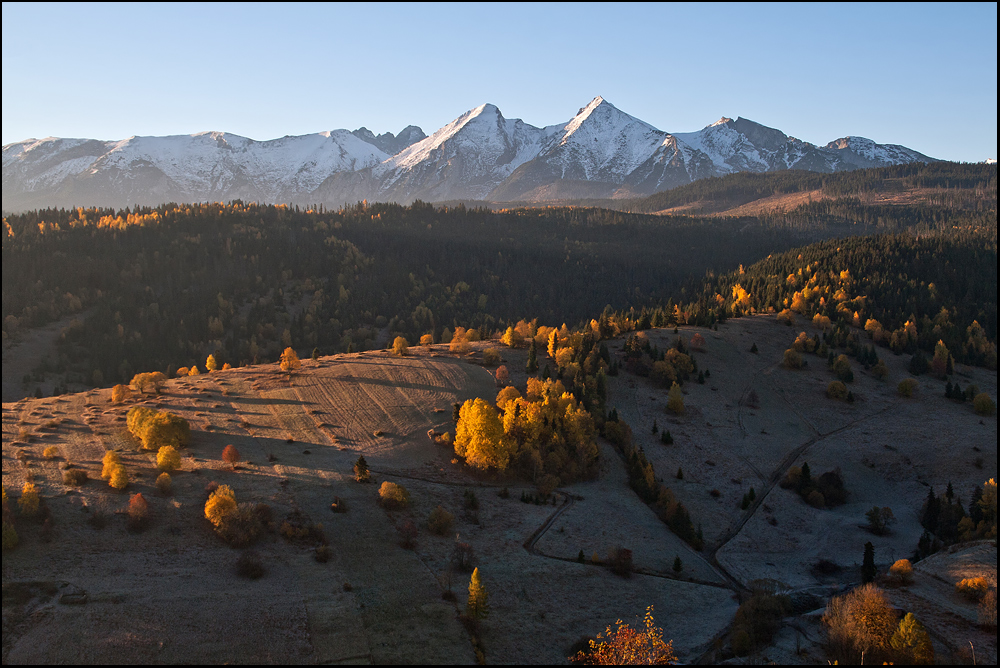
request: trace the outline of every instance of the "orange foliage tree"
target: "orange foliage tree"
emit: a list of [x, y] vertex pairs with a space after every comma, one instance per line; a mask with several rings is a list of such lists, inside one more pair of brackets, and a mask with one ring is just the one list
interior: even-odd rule
[[590, 653], [581, 652], [569, 660], [588, 665], [668, 665], [676, 663], [677, 658], [673, 650], [672, 641], [663, 642], [662, 629], [655, 626], [653, 615], [653, 606], [648, 606], [644, 618], [644, 629], [635, 629], [619, 619], [616, 623], [617, 628], [607, 627], [606, 631], [590, 642]]

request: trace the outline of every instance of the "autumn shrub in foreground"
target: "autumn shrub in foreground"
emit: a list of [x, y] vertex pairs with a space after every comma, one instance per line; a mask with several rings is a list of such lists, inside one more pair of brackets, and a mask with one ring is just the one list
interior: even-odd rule
[[781, 620], [791, 612], [791, 602], [788, 596], [779, 594], [770, 582], [751, 582], [751, 596], [741, 603], [733, 622], [731, 641], [733, 652], [739, 656], [745, 656], [758, 648], [768, 645], [777, 631], [781, 628]]
[[384, 481], [379, 490], [379, 499], [383, 507], [389, 510], [396, 510], [404, 508], [409, 505], [409, 495], [407, 490], [402, 486], [388, 481]]
[[913, 613], [907, 613], [899, 624], [890, 640], [890, 645], [894, 652], [893, 663], [901, 664], [903, 663], [921, 665], [927, 665], [934, 664], [934, 651], [929, 634]]
[[663, 642], [662, 629], [655, 626], [653, 615], [653, 606], [649, 606], [644, 617], [644, 629], [634, 629], [619, 619], [616, 623], [616, 629], [609, 625], [603, 634], [598, 634], [597, 640], [591, 640], [589, 652], [582, 651], [569, 659], [573, 662], [589, 665], [666, 665], [676, 663], [677, 658], [673, 650], [672, 641]]
[[880, 663], [891, 659], [890, 641], [896, 629], [898, 614], [889, 604], [883, 592], [873, 584], [865, 584], [844, 595], [831, 598], [822, 619], [828, 630], [828, 648], [832, 657], [842, 663], [859, 663], [863, 653], [866, 663]]
[[996, 410], [995, 402], [985, 393], [979, 393], [973, 400], [973, 406], [976, 413], [985, 416], [990, 416], [995, 414]]
[[48, 460], [52, 460], [57, 458], [60, 456], [60, 452], [58, 448], [54, 446], [48, 446], [43, 451], [43, 457]]

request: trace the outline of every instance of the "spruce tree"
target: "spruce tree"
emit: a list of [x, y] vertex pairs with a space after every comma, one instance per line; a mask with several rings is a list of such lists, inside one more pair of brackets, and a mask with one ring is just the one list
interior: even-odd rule
[[870, 541], [865, 543], [864, 550], [863, 561], [861, 571], [862, 583], [867, 584], [873, 582], [877, 574], [877, 570], [874, 559], [874, 546]]
[[356, 482], [368, 482], [370, 478], [370, 472], [366, 460], [362, 454], [354, 465], [354, 471]]
[[680, 573], [683, 567], [681, 559], [677, 554], [673, 563], [673, 571], [676, 573]]
[[530, 375], [535, 374], [538, 370], [536, 346], [533, 338], [530, 346], [526, 368], [526, 372]]

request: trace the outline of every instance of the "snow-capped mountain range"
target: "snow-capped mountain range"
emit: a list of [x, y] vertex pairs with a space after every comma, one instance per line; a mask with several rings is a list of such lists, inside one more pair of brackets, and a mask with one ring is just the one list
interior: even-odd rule
[[843, 137], [820, 147], [743, 118], [724, 118], [696, 132], [667, 133], [618, 109], [598, 96], [566, 123], [538, 128], [517, 119], [508, 119], [491, 103], [474, 108], [427, 137], [419, 127], [409, 126], [395, 136], [388, 132], [377, 136], [365, 128], [258, 141], [222, 132], [162, 137], [132, 137], [119, 141], [50, 138], [28, 140], [3, 146], [2, 188], [4, 212], [44, 207], [157, 205], [166, 202], [226, 201], [231, 200], [337, 205], [363, 200], [400, 202], [457, 200], [540, 201], [575, 198], [640, 197], [706, 177], [741, 171], [760, 172], [793, 169], [827, 172], [934, 160], [911, 149], [858, 137]]

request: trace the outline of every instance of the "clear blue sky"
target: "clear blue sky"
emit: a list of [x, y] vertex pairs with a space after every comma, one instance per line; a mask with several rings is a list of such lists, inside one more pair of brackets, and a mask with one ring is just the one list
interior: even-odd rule
[[672, 5], [568, 4], [544, 5], [368, 5], [166, 4], [59, 5], [3, 3], [2, 30], [2, 143], [49, 136], [109, 139], [222, 130], [257, 139], [364, 126], [378, 133], [418, 124], [428, 134], [483, 101], [495, 103], [505, 116], [540, 126], [566, 121], [596, 95], [666, 132], [694, 131], [724, 116], [748, 118], [817, 144], [850, 134], [907, 146], [937, 158], [975, 162], [997, 155], [997, 4]]

